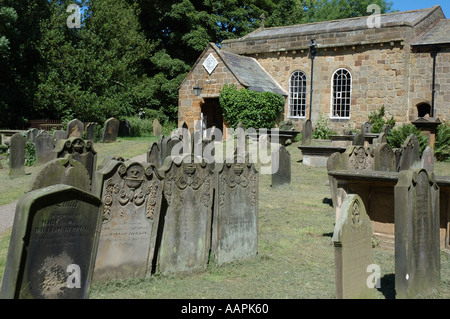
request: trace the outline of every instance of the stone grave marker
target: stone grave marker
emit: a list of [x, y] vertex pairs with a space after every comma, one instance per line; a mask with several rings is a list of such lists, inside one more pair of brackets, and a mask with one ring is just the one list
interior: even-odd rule
[[60, 140], [63, 139], [67, 139], [67, 131], [61, 130], [55, 130], [53, 133], [53, 138], [55, 142], [55, 143]]
[[158, 137], [161, 135], [162, 135], [162, 127], [160, 123], [156, 117], [153, 122], [153, 135], [154, 135]]
[[253, 165], [247, 161], [239, 164], [236, 160], [231, 163], [224, 163], [216, 164], [215, 171], [217, 176], [215, 190], [217, 198], [214, 202], [214, 209], [212, 239], [211, 247], [217, 264], [222, 264], [253, 257], [257, 255], [258, 235], [258, 173]]
[[394, 189], [395, 195], [395, 280], [396, 298], [401, 299], [418, 297], [438, 288], [440, 281], [440, 236], [439, 225], [440, 221], [439, 212], [439, 189], [434, 178], [434, 174], [428, 174], [425, 169], [410, 169], [401, 171], [398, 181]]
[[27, 139], [33, 143], [35, 138], [39, 132], [40, 131], [36, 128], [33, 128], [27, 131]]
[[365, 140], [365, 133], [363, 132], [355, 134], [355, 135], [353, 139], [353, 145], [356, 146], [364, 146]]
[[[347, 163], [345, 163], [343, 154], [339, 152], [334, 152], [327, 160], [327, 170], [328, 172], [336, 170], [340, 170], [347, 169]], [[338, 195], [338, 191], [339, 193], [337, 182], [334, 177], [330, 176], [328, 176], [329, 180], [330, 189], [333, 205], [334, 208], [341, 207], [342, 203], [337, 201], [343, 196]]]
[[291, 182], [291, 159], [289, 151], [282, 145], [272, 143], [272, 147], [274, 147], [277, 149], [273, 152], [271, 152], [271, 168], [272, 172], [271, 179], [271, 187], [289, 186]]
[[381, 143], [374, 149], [373, 170], [394, 172], [397, 171], [396, 164], [396, 159], [395, 154], [391, 147], [386, 143]]
[[102, 142], [105, 143], [111, 143], [116, 141], [118, 134], [119, 127], [120, 123], [118, 119], [113, 118], [109, 118], [109, 119], [105, 121], [103, 133], [103, 137]]
[[73, 137], [65, 140], [60, 140], [56, 143], [55, 147], [52, 151], [55, 158], [60, 158], [64, 157], [69, 154], [73, 156], [73, 159], [80, 162], [87, 170], [89, 174], [91, 181], [97, 166], [97, 153], [94, 149], [92, 140], [84, 140], [80, 138]]
[[128, 120], [124, 119], [125, 120], [120, 121], [118, 135], [121, 136], [130, 136], [131, 132], [131, 124]]
[[302, 145], [303, 145], [307, 146], [311, 144], [312, 132], [312, 123], [310, 119], [307, 119], [304, 124], [302, 130]]
[[411, 133], [404, 142], [401, 148], [402, 150], [401, 156], [399, 164], [399, 170], [406, 170], [412, 168], [419, 168], [420, 164], [419, 141], [415, 135]]
[[434, 154], [433, 149], [429, 146], [427, 146], [423, 152], [421, 159], [421, 168], [423, 168], [430, 174], [434, 172]]
[[148, 163], [139, 163], [132, 161], [123, 162], [111, 160], [108, 164], [99, 171], [96, 171], [93, 188], [93, 193], [102, 199], [104, 207], [99, 245], [94, 273], [94, 281], [102, 281], [114, 279], [123, 279], [139, 277], [144, 277], [151, 274], [160, 215], [163, 185], [162, 180], [156, 171], [154, 166]]
[[161, 241], [158, 253], [157, 268], [161, 274], [194, 272], [204, 271], [207, 265], [211, 241], [211, 227], [213, 192], [214, 183], [212, 166], [204, 162], [195, 163], [193, 154], [187, 154], [180, 158], [168, 158], [160, 170], [164, 176], [165, 180], [163, 193], [168, 206], [164, 212], [165, 217], [162, 227]]
[[74, 119], [70, 121], [67, 126], [67, 138], [73, 137], [77, 137], [82, 138], [82, 137], [84, 130], [84, 123], [77, 119]]
[[367, 133], [371, 133], [371, 129], [372, 125], [370, 122], [366, 122], [362, 125], [361, 130], [361, 132], [365, 134]]
[[72, 155], [68, 155], [65, 157], [52, 160], [47, 163], [36, 173], [31, 182], [29, 191], [35, 190], [58, 184], [63, 184], [75, 187], [87, 192], [90, 192], [91, 188], [91, 183], [89, 173], [85, 167], [78, 161], [74, 160]]
[[368, 266], [372, 264], [372, 226], [371, 221], [366, 212], [363, 201], [358, 194], [350, 194], [345, 197], [341, 210], [341, 213], [335, 225], [332, 240], [334, 244], [335, 258], [335, 273], [336, 295], [337, 299], [363, 299], [374, 298], [373, 289], [366, 283], [371, 272], [367, 272]]
[[102, 204], [100, 199], [91, 194], [67, 185], [55, 185], [29, 192], [20, 198], [17, 204], [5, 269], [2, 282], [1, 297], [8, 299], [74, 299], [87, 298], [88, 296], [98, 242], [98, 237], [101, 221]]
[[94, 142], [96, 129], [99, 123], [91, 122], [86, 125], [86, 140], [89, 140]]
[[52, 152], [54, 145], [53, 137], [46, 131], [41, 131], [35, 138], [34, 142], [36, 155], [36, 160], [37, 164], [42, 164], [46, 163], [51, 160], [54, 159]]
[[369, 170], [373, 169], [373, 155], [370, 149], [363, 146], [357, 146], [353, 146], [347, 147], [346, 151], [343, 153], [344, 159], [348, 169], [353, 170]]
[[161, 144], [157, 142], [153, 142], [149, 149], [147, 153], [147, 162], [150, 163], [154, 164], [156, 167], [160, 167], [163, 163], [163, 159], [162, 161], [160, 146]]
[[25, 175], [25, 148], [26, 140], [24, 136], [19, 133], [15, 133], [10, 140], [10, 147], [9, 152], [10, 150], [9, 161], [9, 169], [10, 167], [9, 176], [12, 178], [19, 176]]

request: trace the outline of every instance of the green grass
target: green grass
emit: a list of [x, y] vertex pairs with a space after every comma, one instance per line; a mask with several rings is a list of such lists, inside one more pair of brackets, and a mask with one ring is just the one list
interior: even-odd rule
[[[290, 187], [272, 189], [270, 175], [260, 175], [259, 192], [259, 222], [258, 255], [254, 258], [220, 266], [210, 264], [204, 273], [183, 276], [175, 275], [166, 276], [156, 275], [146, 278], [111, 281], [107, 283], [94, 283], [91, 287], [90, 298], [95, 299], [170, 299], [174, 298], [223, 299], [234, 298], [257, 299], [271, 298], [284, 299], [335, 299], [334, 249], [331, 239], [334, 227], [335, 215], [333, 208], [329, 205], [331, 198], [326, 168], [313, 168], [304, 166], [301, 162], [302, 155], [296, 143], [287, 148], [291, 154], [292, 174]], [[373, 250], [373, 262], [381, 267], [382, 288], [375, 290], [375, 299], [394, 298], [393, 286], [394, 282], [395, 255], [393, 250], [377, 246]], [[110, 145], [99, 145], [96, 149], [102, 157], [117, 153], [124, 157], [131, 157], [142, 153], [139, 148], [146, 151], [151, 143], [145, 139], [122, 139], [121, 142]], [[441, 283], [439, 291], [423, 298], [450, 299], [450, 254], [441, 252]], [[9, 232], [0, 236], [0, 274], [3, 273], [9, 239]], [[436, 175], [450, 175], [450, 163], [436, 163]]]

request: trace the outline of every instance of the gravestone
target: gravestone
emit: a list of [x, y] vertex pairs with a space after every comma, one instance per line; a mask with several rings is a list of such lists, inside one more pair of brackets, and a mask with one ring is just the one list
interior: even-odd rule
[[63, 130], [55, 130], [53, 133], [53, 138], [55, 142], [55, 143], [60, 140], [63, 139], [67, 139], [67, 132]]
[[271, 152], [271, 168], [272, 172], [271, 179], [271, 187], [289, 186], [291, 182], [291, 159], [289, 151], [282, 145], [278, 145], [272, 144], [272, 147], [276, 147], [276, 150]]
[[26, 140], [24, 136], [23, 137], [21, 133], [17, 133], [12, 136], [10, 140], [9, 157], [9, 169], [10, 167], [9, 176], [12, 178], [19, 176], [25, 175], [25, 148]]
[[412, 168], [419, 168], [420, 164], [419, 141], [415, 135], [411, 133], [404, 142], [401, 148], [402, 149], [402, 153], [399, 164], [399, 170], [406, 170]]
[[122, 162], [113, 160], [96, 173], [93, 186], [93, 193], [102, 199], [104, 207], [99, 245], [94, 273], [94, 281], [104, 281], [114, 279], [123, 279], [139, 277], [144, 277], [151, 274], [160, 214], [163, 187], [161, 178], [157, 173], [154, 166], [148, 163], [139, 163], [131, 161]]
[[27, 139], [33, 143], [35, 138], [39, 132], [40, 131], [36, 128], [33, 128], [27, 131]]
[[[329, 156], [327, 160], [327, 170], [328, 172], [336, 170], [342, 170], [347, 169], [347, 163], [345, 162], [344, 157], [340, 152], [336, 152]], [[336, 180], [333, 176], [328, 175], [330, 188], [330, 191], [334, 208], [340, 207], [342, 203], [338, 202], [338, 199], [342, 198], [342, 196], [338, 195], [338, 186]]]
[[118, 134], [119, 127], [120, 123], [118, 119], [113, 118], [109, 118], [109, 119], [105, 121], [103, 133], [103, 137], [102, 142], [105, 143], [111, 143], [116, 141]]
[[440, 221], [439, 212], [439, 189], [434, 178], [434, 174], [428, 174], [425, 169], [408, 169], [400, 172], [398, 182], [394, 189], [395, 197], [395, 280], [396, 298], [401, 299], [419, 297], [439, 287], [440, 281], [440, 240], [439, 225]]
[[353, 138], [353, 142], [352, 142], [354, 146], [364, 146], [365, 140], [365, 133], [363, 132], [359, 133], [357, 133]]
[[96, 138], [95, 133], [96, 133], [96, 129], [99, 123], [91, 122], [86, 125], [86, 139], [92, 141]]
[[149, 149], [147, 153], [147, 163], [151, 163], [155, 165], [156, 167], [160, 167], [163, 163], [162, 156], [161, 158], [160, 144], [156, 142], [153, 142]]
[[156, 117], [153, 122], [153, 135], [159, 137], [162, 133], [162, 127], [160, 123]]
[[77, 137], [82, 138], [82, 137], [84, 130], [84, 123], [77, 119], [74, 119], [70, 121], [67, 126], [67, 138], [73, 137]]
[[120, 121], [119, 127], [118, 136], [130, 136], [131, 134], [131, 124], [128, 120], [124, 119], [125, 120]]
[[238, 164], [236, 160], [231, 163], [224, 163], [216, 164], [215, 168], [217, 177], [216, 181], [215, 192], [217, 198], [214, 203], [214, 209], [212, 239], [212, 250], [217, 264], [222, 264], [253, 257], [257, 255], [258, 237], [258, 173], [253, 164], [247, 162]]
[[429, 146], [427, 146], [423, 152], [422, 154], [421, 161], [421, 168], [423, 168], [430, 174], [434, 172], [434, 154], [433, 149]]
[[36, 155], [36, 160], [37, 164], [42, 164], [46, 163], [51, 160], [54, 159], [53, 155], [51, 151], [53, 150], [54, 146], [53, 137], [46, 131], [41, 131], [35, 138], [34, 142]]
[[5, 269], [2, 282], [1, 297], [8, 299], [73, 299], [87, 298], [88, 296], [98, 242], [98, 235], [100, 227], [102, 206], [100, 199], [79, 189], [66, 185], [54, 185], [30, 192], [21, 197], [17, 204]]
[[366, 122], [362, 125], [361, 130], [362, 134], [371, 133], [371, 129], [372, 125], [370, 122]]
[[63, 184], [75, 187], [87, 192], [90, 192], [91, 188], [91, 183], [89, 173], [85, 167], [78, 161], [74, 160], [72, 155], [68, 155], [65, 157], [52, 160], [47, 163], [36, 173], [31, 182], [29, 191], [31, 191], [57, 184]]
[[359, 195], [354, 194], [350, 194], [345, 197], [341, 210], [341, 213], [335, 225], [332, 240], [334, 244], [335, 258], [335, 273], [336, 295], [337, 299], [362, 299], [373, 298], [373, 288], [369, 288], [367, 281], [370, 274], [367, 269], [372, 263], [372, 226], [371, 221], [366, 212], [364, 204]]
[[164, 197], [167, 203], [165, 211], [160, 213], [165, 215], [162, 227], [161, 241], [158, 254], [157, 265], [158, 272], [162, 274], [194, 272], [205, 271], [208, 262], [211, 239], [211, 229], [213, 190], [214, 184], [212, 167], [205, 162], [195, 163], [193, 154], [187, 154], [180, 158], [167, 159], [160, 171], [164, 174], [165, 181], [164, 188]]
[[381, 143], [375, 148], [374, 153], [373, 165], [373, 169], [379, 171], [386, 171], [393, 172], [397, 171], [396, 164], [396, 159], [395, 154], [391, 147], [386, 143]]
[[94, 149], [92, 140], [84, 140], [80, 138], [73, 137], [65, 140], [60, 140], [56, 143], [55, 147], [52, 151], [55, 158], [60, 158], [64, 157], [69, 154], [73, 156], [73, 159], [83, 164], [83, 165], [87, 170], [89, 174], [91, 181], [97, 166], [97, 153]]
[[307, 146], [311, 144], [312, 132], [312, 123], [310, 119], [307, 119], [304, 124], [302, 130], [302, 145], [303, 145]]
[[373, 169], [373, 155], [370, 149], [363, 146], [349, 146], [343, 154], [344, 158], [344, 162], [347, 164], [347, 169], [354, 170], [369, 170]]

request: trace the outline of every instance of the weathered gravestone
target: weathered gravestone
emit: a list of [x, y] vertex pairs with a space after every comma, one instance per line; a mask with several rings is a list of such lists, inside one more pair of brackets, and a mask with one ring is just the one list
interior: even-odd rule
[[83, 164], [73, 159], [73, 155], [68, 155], [65, 157], [52, 160], [45, 164], [37, 174], [36, 174], [31, 182], [30, 191], [36, 190], [57, 184], [63, 184], [72, 186], [88, 192], [91, 190], [91, 183], [89, 173]]
[[67, 139], [67, 132], [63, 130], [55, 130], [53, 133], [53, 138], [55, 142], [55, 143], [60, 140], [63, 139]]
[[355, 134], [355, 135], [353, 139], [353, 145], [358, 146], [364, 146], [365, 140], [365, 133], [363, 132]]
[[157, 136], [158, 138], [161, 134], [162, 136], [162, 127], [160, 123], [156, 117], [153, 122], [152, 128], [153, 130], [153, 135]]
[[91, 122], [86, 125], [86, 140], [94, 141], [96, 138], [96, 129], [99, 123]]
[[34, 299], [52, 299], [87, 298], [89, 290], [97, 248], [101, 219], [102, 204], [100, 199], [79, 189], [66, 185], [55, 185], [30, 192], [21, 197], [17, 203], [15, 216], [7, 259], [2, 284], [1, 297], [9, 299], [15, 298]]
[[366, 122], [362, 125], [361, 130], [361, 132], [365, 134], [367, 133], [371, 133], [372, 124], [370, 122]]
[[36, 162], [39, 164], [43, 164], [53, 159], [54, 159], [52, 152], [54, 145], [53, 137], [46, 131], [42, 131], [35, 137], [34, 141], [36, 156]]
[[372, 225], [369, 217], [366, 212], [362, 199], [357, 194], [348, 194], [342, 205], [341, 213], [335, 225], [333, 236], [332, 240], [334, 244], [335, 254], [335, 273], [336, 295], [337, 299], [362, 299], [373, 298], [373, 287], [369, 287], [368, 282], [369, 275], [368, 268], [372, 263]]
[[423, 152], [422, 154], [421, 161], [421, 168], [423, 168], [430, 174], [434, 172], [434, 154], [433, 149], [429, 146], [427, 146]]
[[402, 170], [394, 190], [395, 195], [395, 280], [396, 298], [401, 299], [418, 297], [438, 288], [440, 281], [440, 240], [439, 225], [440, 221], [439, 212], [439, 189], [434, 178], [434, 174], [429, 174], [423, 169]]
[[118, 119], [113, 118], [109, 118], [109, 119], [105, 121], [103, 133], [103, 137], [102, 142], [105, 143], [111, 143], [116, 141], [118, 134], [119, 127], [120, 123]]
[[417, 138], [414, 134], [410, 134], [404, 142], [401, 148], [401, 157], [399, 163], [399, 170], [406, 170], [412, 168], [419, 168], [420, 164], [419, 142]]
[[386, 171], [393, 172], [397, 171], [396, 164], [396, 159], [395, 154], [391, 147], [386, 143], [379, 143], [374, 150], [373, 169], [379, 171]]
[[101, 170], [96, 172], [93, 188], [93, 193], [100, 197], [104, 204], [101, 232], [94, 274], [94, 281], [102, 281], [114, 279], [123, 279], [146, 276], [151, 274], [160, 215], [162, 195], [162, 180], [156, 171], [154, 166], [148, 163], [139, 163], [131, 161], [122, 162], [112, 160]]
[[147, 153], [147, 163], [151, 163], [157, 167], [160, 167], [163, 163], [162, 155], [161, 152], [160, 148], [161, 144], [157, 142], [154, 142], [150, 147]]
[[[336, 170], [343, 170], [348, 168], [348, 164], [345, 160], [344, 155], [339, 152], [334, 152], [327, 160], [327, 170], [328, 172]], [[342, 189], [339, 189], [335, 178], [329, 175], [329, 180], [330, 190], [334, 209], [340, 209], [342, 202], [339, 201], [344, 197], [342, 193]], [[339, 213], [336, 213], [336, 216], [339, 216]]]
[[344, 159], [344, 163], [346, 163], [347, 169], [354, 170], [373, 170], [373, 155], [370, 149], [363, 146], [349, 146], [343, 154]]
[[35, 138], [39, 132], [40, 131], [36, 128], [31, 128], [33, 129], [28, 130], [26, 134], [27, 139], [33, 143]]
[[302, 145], [303, 145], [307, 146], [311, 144], [312, 132], [312, 123], [310, 119], [309, 119], [307, 120], [306, 120], [303, 126], [302, 133]]
[[60, 158], [64, 157], [68, 155], [72, 155], [73, 159], [83, 164], [83, 165], [87, 170], [92, 182], [93, 175], [96, 169], [97, 165], [97, 153], [94, 149], [92, 141], [88, 140], [84, 140], [80, 138], [73, 137], [65, 140], [59, 140], [56, 144], [54, 149], [52, 150], [54, 158]]
[[9, 168], [10, 166], [9, 176], [13, 178], [14, 177], [21, 176], [25, 174], [25, 148], [26, 140], [24, 136], [20, 133], [16, 133], [11, 137], [10, 142], [10, 147], [9, 152], [10, 150], [9, 161]]
[[67, 138], [74, 137], [82, 138], [82, 137], [84, 130], [84, 123], [77, 119], [74, 119], [70, 121], [67, 126]]
[[214, 209], [212, 239], [211, 247], [217, 264], [222, 264], [256, 256], [257, 252], [258, 238], [258, 173], [253, 164], [247, 162], [238, 164], [236, 160], [231, 163], [224, 163], [216, 164], [215, 168], [216, 178]]
[[213, 176], [213, 171], [210, 165], [204, 162], [195, 163], [193, 154], [188, 154], [178, 158], [167, 158], [161, 171], [165, 178], [164, 191], [164, 197], [167, 203], [167, 209], [161, 213], [165, 216], [162, 228], [161, 242], [158, 253], [157, 266], [158, 271], [163, 274], [205, 271], [208, 262], [211, 239], [212, 200], [214, 183]]
[[272, 143], [272, 147], [276, 147], [275, 151], [271, 152], [271, 168], [272, 172], [271, 179], [271, 187], [289, 186], [291, 182], [291, 159], [290, 154], [284, 146], [282, 145]]

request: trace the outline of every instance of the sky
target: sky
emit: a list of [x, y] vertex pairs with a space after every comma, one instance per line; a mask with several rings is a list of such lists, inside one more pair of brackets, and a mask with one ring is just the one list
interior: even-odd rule
[[436, 5], [440, 5], [447, 19], [450, 19], [450, 0], [390, 0], [393, 4], [392, 9], [402, 11], [408, 11], [412, 10], [428, 8]]

